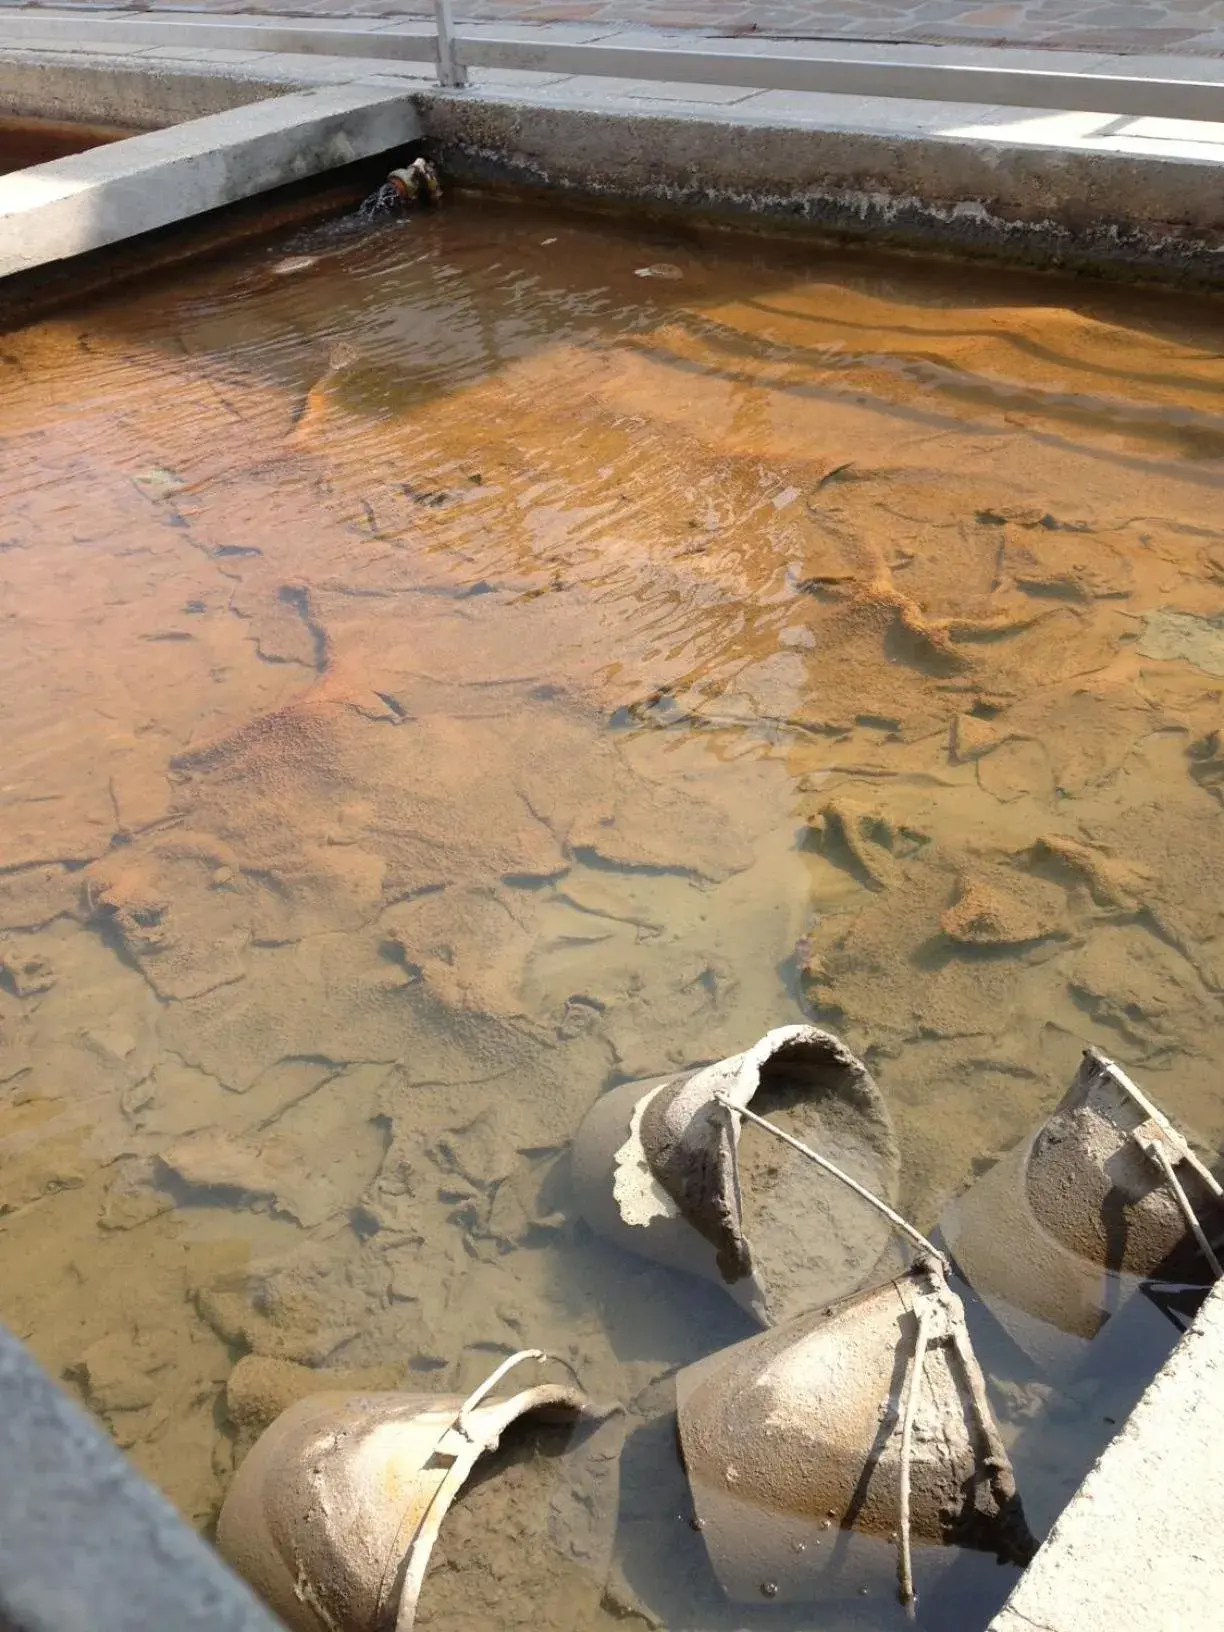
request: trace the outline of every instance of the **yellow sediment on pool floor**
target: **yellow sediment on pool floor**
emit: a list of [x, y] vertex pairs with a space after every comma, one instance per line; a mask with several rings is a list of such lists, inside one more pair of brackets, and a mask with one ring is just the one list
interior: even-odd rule
[[[902, 1138], [904, 1206], [921, 1224], [1060, 1096], [1087, 1041], [1120, 1055], [1167, 1110], [1218, 1139], [1224, 891], [1219, 802], [1224, 589], [1224, 364], [1214, 350], [1212, 309], [1135, 294], [718, 242], [646, 244], [623, 229], [480, 205], [369, 236], [332, 233], [260, 247], [5, 337], [0, 345], [0, 1143], [4, 1164], [0, 1312], [198, 1522], [216, 1510], [232, 1453], [217, 1402], [236, 1353], [362, 1368], [396, 1362], [460, 1390], [488, 1369], [487, 1347], [556, 1347], [594, 1394], [625, 1399], [738, 1329], [732, 1308], [604, 1249], [568, 1221], [564, 1147], [600, 1087], [740, 1050], [771, 1026], [814, 1014], [871, 1056]], [[663, 283], [633, 273], [663, 257], [683, 274]]]

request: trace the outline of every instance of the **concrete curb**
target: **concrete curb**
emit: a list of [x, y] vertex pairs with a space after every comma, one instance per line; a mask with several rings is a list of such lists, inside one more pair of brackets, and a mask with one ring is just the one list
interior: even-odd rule
[[91, 52], [72, 57], [64, 52], [49, 54], [23, 50], [19, 52], [0, 51], [0, 86], [5, 112], [11, 116], [86, 123], [96, 121], [142, 133], [223, 112], [300, 87], [286, 82], [284, 77], [220, 71], [217, 64], [205, 64], [196, 71], [188, 62], [172, 63]]
[[5, 1472], [0, 1484], [0, 1623], [10, 1632], [108, 1632], [139, 1628], [181, 1632], [284, 1632], [279, 1623], [126, 1460], [114, 1444], [47, 1375], [13, 1337], [0, 1326], [0, 1457]]
[[990, 1632], [1205, 1632], [1224, 1623], [1224, 1423], [1224, 1286], [1215, 1287], [1196, 1320], [1058, 1520], [1048, 1538], [991, 1627]]
[[260, 101], [0, 177], [0, 277], [92, 250], [414, 141], [421, 131], [414, 108], [401, 89], [358, 86], [329, 86]]

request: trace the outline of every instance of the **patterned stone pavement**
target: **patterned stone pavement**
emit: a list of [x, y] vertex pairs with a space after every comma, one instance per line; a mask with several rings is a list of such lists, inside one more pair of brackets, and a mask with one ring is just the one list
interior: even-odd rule
[[[507, 0], [454, 0], [455, 17], [472, 21], [549, 23], [688, 29], [734, 35], [1040, 47], [1119, 53], [1224, 55], [1224, 0], [931, 0], [689, 0]], [[48, 9], [100, 11], [117, 7], [160, 12], [204, 12], [212, 15], [252, 13], [313, 17], [431, 17], [433, 0], [45, 0]], [[0, 0], [0, 7], [38, 5], [42, 0]]]

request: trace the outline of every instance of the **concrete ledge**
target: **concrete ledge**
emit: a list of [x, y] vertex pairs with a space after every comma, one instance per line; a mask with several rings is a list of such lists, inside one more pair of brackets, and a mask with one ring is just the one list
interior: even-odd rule
[[149, 1484], [140, 1477], [107, 1436], [52, 1381], [7, 1331], [0, 1327], [0, 1538], [0, 1624], [9, 1632], [117, 1632], [138, 1628], [180, 1632], [283, 1632], [283, 1628]]
[[1224, 1339], [1224, 1283], [1214, 1290], [1191, 1328], [1066, 1509], [991, 1628], [991, 1632], [1203, 1632], [1224, 1625]]
[[264, 98], [282, 94], [286, 88], [282, 80], [219, 72], [217, 64], [207, 62], [194, 72], [189, 64], [169, 64], [162, 61], [82, 54], [74, 59], [61, 52], [47, 55], [7, 52], [0, 60], [0, 98], [7, 114], [16, 117], [40, 117], [70, 122], [109, 123], [137, 130], [150, 130], [220, 113]]
[[401, 88], [340, 85], [293, 93], [158, 131], [0, 177], [0, 277], [92, 250], [351, 162], [403, 146], [419, 137], [419, 119]]

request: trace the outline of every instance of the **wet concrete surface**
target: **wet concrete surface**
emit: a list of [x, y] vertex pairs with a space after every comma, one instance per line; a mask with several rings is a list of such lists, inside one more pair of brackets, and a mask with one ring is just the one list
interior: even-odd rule
[[[557, 1352], [593, 1395], [630, 1404], [619, 1497], [565, 1504], [553, 1556], [497, 1528], [498, 1560], [445, 1546], [436, 1624], [510, 1625], [532, 1570], [547, 1624], [748, 1624], [717, 1599], [690, 1518], [666, 1480], [670, 1373], [747, 1329], [726, 1295], [602, 1246], [576, 1218], [567, 1183], [567, 1141], [600, 1089], [737, 1052], [774, 1025], [809, 1017], [843, 1034], [885, 1091], [902, 1147], [902, 1206], [921, 1226], [1059, 1099], [1089, 1041], [1119, 1057], [1169, 1113], [1218, 1143], [1223, 940], [1220, 839], [1224, 434], [1218, 304], [536, 212], [472, 198], [373, 230], [337, 222], [166, 273], [0, 338], [0, 733], [0, 1153], [0, 1315], [88, 1404], [193, 1522], [210, 1525], [234, 1463], [224, 1384], [243, 1353], [329, 1368], [391, 1367], [418, 1386], [461, 1392], [524, 1344]], [[1091, 1377], [1054, 1402], [1057, 1431], [1030, 1459], [1046, 1506], [1073, 1475], [1069, 1442], [1107, 1431], [1109, 1381]], [[928, 1596], [927, 1626], [982, 1625], [1011, 1582], [992, 1566], [987, 1588]], [[1030, 1434], [1036, 1394], [1001, 1361], [1006, 1432]], [[760, 1624], [809, 1625], [803, 1611], [762, 1604]], [[894, 1606], [870, 1603], [845, 1624], [892, 1625]]]

